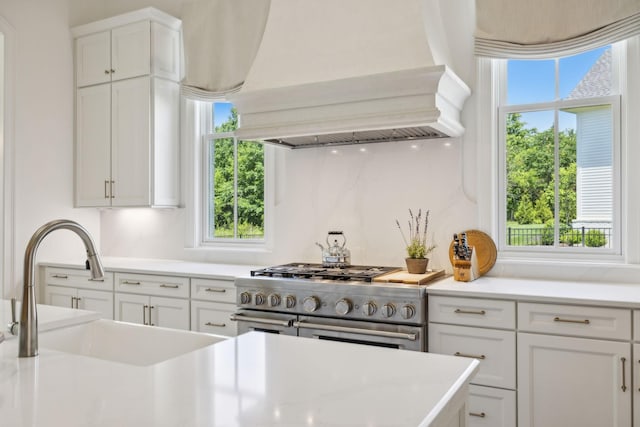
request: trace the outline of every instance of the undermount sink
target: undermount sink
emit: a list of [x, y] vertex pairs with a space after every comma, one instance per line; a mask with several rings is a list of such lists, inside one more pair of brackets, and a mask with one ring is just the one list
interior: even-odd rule
[[39, 343], [41, 348], [139, 366], [149, 366], [224, 340], [224, 337], [193, 332], [146, 326], [101, 319], [79, 325], [55, 330], [40, 334]]

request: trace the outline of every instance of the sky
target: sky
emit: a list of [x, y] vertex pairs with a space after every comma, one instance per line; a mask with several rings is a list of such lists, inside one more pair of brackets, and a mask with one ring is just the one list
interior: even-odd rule
[[215, 102], [213, 111], [214, 123], [214, 129], [229, 120], [231, 116], [231, 112], [232, 104], [223, 102]]
[[[524, 104], [552, 101], [555, 99], [555, 60], [510, 60], [508, 64], [507, 101], [509, 105]], [[560, 59], [559, 64], [559, 99], [566, 98], [602, 54], [609, 47], [604, 47], [577, 55]], [[553, 112], [549, 111], [524, 113], [523, 120], [531, 127], [535, 127], [539, 130], [545, 130], [553, 125]], [[574, 114], [560, 113], [560, 129], [575, 128]]]

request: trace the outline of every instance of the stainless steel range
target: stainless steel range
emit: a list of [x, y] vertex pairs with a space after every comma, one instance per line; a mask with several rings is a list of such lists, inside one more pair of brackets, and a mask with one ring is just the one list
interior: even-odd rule
[[376, 282], [374, 278], [400, 268], [391, 267], [351, 266], [340, 268], [327, 268], [319, 264], [293, 263], [252, 271], [250, 277], [236, 279], [238, 311], [232, 315], [232, 320], [238, 321], [238, 333], [254, 330], [329, 340], [349, 342], [426, 352], [426, 292], [424, 286]]

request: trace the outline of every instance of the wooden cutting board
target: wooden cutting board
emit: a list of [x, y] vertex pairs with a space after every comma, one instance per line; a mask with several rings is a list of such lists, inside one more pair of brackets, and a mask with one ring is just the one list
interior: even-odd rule
[[423, 274], [413, 274], [409, 273], [405, 270], [402, 271], [399, 271], [388, 273], [384, 275], [376, 277], [372, 280], [375, 282], [398, 283], [422, 285], [445, 275], [445, 270], [435, 270], [429, 271]]

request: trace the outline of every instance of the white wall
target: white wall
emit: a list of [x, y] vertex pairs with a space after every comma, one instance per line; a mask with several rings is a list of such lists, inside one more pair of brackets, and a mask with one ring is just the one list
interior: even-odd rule
[[[452, 233], [476, 227], [477, 205], [467, 197], [475, 189], [474, 106], [472, 101], [465, 106], [463, 121], [469, 130], [463, 139], [419, 141], [415, 150], [409, 142], [367, 145], [365, 154], [356, 147], [339, 147], [337, 156], [327, 149], [278, 150], [274, 247], [271, 252], [208, 251], [184, 249], [185, 210], [155, 210], [147, 209], [103, 210], [101, 216], [102, 253], [108, 256], [150, 257], [218, 262], [235, 262], [266, 265], [296, 261], [320, 261], [320, 250], [313, 242], [323, 242], [329, 229], [343, 230], [348, 240], [347, 246], [352, 252], [352, 262], [358, 264], [403, 265], [404, 245], [395, 224], [396, 218], [405, 223], [409, 209], [431, 209], [431, 228], [438, 246], [432, 258], [434, 267], [450, 268], [447, 254]], [[445, 25], [453, 58], [453, 66], [472, 88], [474, 81], [474, 59], [472, 53], [474, 14], [473, 0], [440, 1], [442, 16], [453, 25]], [[87, 1], [71, 0], [76, 23], [87, 23], [86, 19], [107, 17], [103, 8], [87, 8]], [[170, 13], [165, 2], [135, 2], [127, 2], [130, 10], [152, 4]], [[123, 1], [117, 8], [110, 3], [109, 12], [125, 12]]]
[[338, 147], [336, 155], [328, 148], [290, 150], [278, 148], [274, 249], [271, 253], [192, 250], [184, 250], [184, 209], [158, 210], [145, 209], [103, 210], [102, 215], [102, 250], [104, 254], [114, 256], [171, 258], [218, 262], [237, 262], [251, 264], [272, 264], [297, 261], [320, 262], [320, 250], [313, 242], [324, 242], [327, 230], [344, 230], [354, 264], [403, 265], [404, 245], [395, 223], [396, 218], [404, 225], [408, 219], [408, 209], [431, 209], [430, 229], [438, 245], [433, 258], [434, 266], [449, 267], [447, 255], [452, 233], [475, 226], [475, 204], [468, 200], [462, 189], [460, 140], [451, 139], [372, 144], [363, 147], [357, 146]]
[[[15, 30], [16, 45], [14, 67], [15, 71], [14, 140], [15, 157], [14, 161], [15, 179], [15, 283], [4, 283], [4, 295], [12, 295], [15, 285], [21, 282], [23, 257], [27, 241], [38, 227], [49, 220], [64, 217], [77, 220], [88, 228], [99, 242], [99, 215], [96, 211], [73, 209], [73, 72], [72, 45], [68, 19], [69, 13], [67, 0], [33, 0], [21, 1], [1, 0], [0, 13]], [[84, 249], [79, 239], [67, 231], [57, 231], [42, 243], [38, 258], [83, 260]]]

